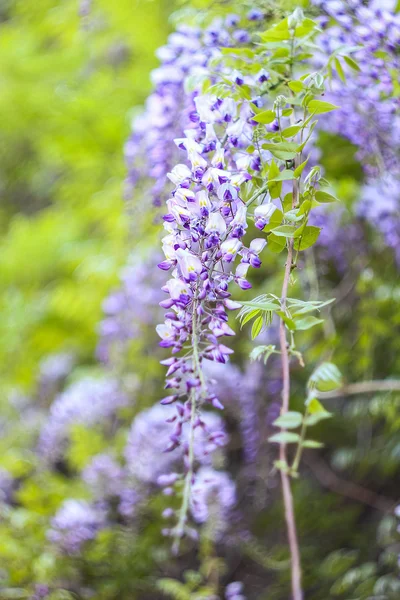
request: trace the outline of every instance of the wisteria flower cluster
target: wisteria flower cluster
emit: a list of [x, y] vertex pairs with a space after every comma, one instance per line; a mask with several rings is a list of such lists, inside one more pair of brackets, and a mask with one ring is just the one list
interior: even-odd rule
[[[400, 67], [398, 48], [400, 43], [400, 16], [394, 12], [394, 2], [377, 2], [372, 0], [367, 3], [356, 0], [345, 2], [313, 0], [325, 13], [320, 19], [321, 25], [328, 28], [318, 39], [322, 54], [320, 58], [323, 62], [328, 54], [336, 54], [335, 61], [332, 65], [331, 82], [325, 97], [341, 108], [327, 115], [320, 125], [325, 130], [347, 138], [357, 147], [357, 156], [365, 171], [366, 181], [360, 192], [360, 197], [355, 208], [356, 215], [380, 231], [386, 245], [393, 250], [398, 264], [400, 264], [399, 250], [400, 238], [400, 205], [398, 192], [400, 173], [400, 102], [396, 74]], [[329, 214], [322, 218], [326, 225], [325, 229], [337, 240], [341, 236], [340, 227]], [[345, 48], [352, 48], [352, 58], [343, 61], [340, 56]], [[333, 256], [337, 251], [337, 245], [332, 241], [327, 246]], [[355, 234], [346, 230], [346, 236]]]
[[100, 509], [96, 509], [87, 502], [70, 499], [66, 500], [52, 521], [52, 526], [48, 533], [49, 540], [58, 546], [64, 552], [71, 554], [77, 554], [84, 543], [95, 538], [99, 530], [104, 527], [105, 519], [105, 514]]
[[[48, 533], [48, 539], [59, 548], [61, 552], [73, 555], [80, 553], [86, 542], [95, 539], [99, 531], [111, 523], [118, 516], [128, 523], [137, 517], [141, 506], [153, 492], [161, 487], [166, 495], [174, 493], [170, 486], [181, 477], [175, 469], [179, 469], [182, 458], [182, 448], [169, 453], [163, 453], [169, 438], [169, 425], [167, 421], [166, 407], [158, 405], [137, 414], [132, 423], [124, 453], [125, 462], [121, 464], [109, 453], [96, 454], [82, 472], [82, 478], [91, 491], [93, 500], [89, 502], [73, 499], [68, 500], [62, 505], [52, 521], [52, 526]], [[190, 509], [193, 519], [199, 523], [206, 523], [213, 514], [219, 514], [219, 530], [228, 522], [229, 510], [233, 506], [235, 497], [235, 485], [226, 472], [213, 469], [215, 458], [215, 444], [209, 442], [209, 434], [216, 432], [222, 437], [218, 449], [222, 453], [221, 447], [227, 443], [228, 439], [222, 418], [214, 413], [208, 412], [202, 417], [207, 427], [207, 434], [200, 428], [196, 431], [194, 445], [195, 458], [202, 466], [201, 471], [202, 477], [198, 478], [196, 490]], [[222, 454], [216, 462], [223, 462]], [[164, 517], [169, 516], [168, 508]], [[116, 507], [117, 515], [112, 515]], [[86, 421], [86, 425], [94, 424]]]
[[159, 288], [162, 284], [159, 272], [154, 268], [157, 262], [155, 255], [151, 255], [145, 259], [138, 260], [133, 257], [123, 269], [120, 277], [121, 281], [120, 287], [109, 294], [103, 303], [104, 316], [99, 325], [99, 340], [96, 353], [99, 360], [103, 363], [111, 366], [117, 362], [119, 358], [127, 352], [130, 340], [139, 338], [145, 327], [153, 323], [159, 309], [158, 304], [163, 296]]
[[88, 377], [72, 384], [56, 398], [50, 409], [50, 413], [42, 428], [39, 441], [39, 453], [48, 460], [54, 462], [62, 455], [68, 440], [71, 427], [75, 425], [93, 426], [98, 423], [105, 423], [120, 408], [127, 405], [128, 397], [120, 388], [119, 383], [114, 379], [107, 377], [98, 378]]
[[209, 64], [218, 53], [218, 47], [235, 47], [246, 44], [250, 41], [251, 33], [264, 18], [262, 11], [254, 9], [249, 12], [243, 26], [238, 15], [230, 15], [224, 19], [217, 19], [205, 29], [183, 25], [178, 26], [177, 30], [169, 36], [167, 45], [158, 49], [157, 55], [162, 65], [152, 72], [152, 81], [155, 89], [146, 101], [145, 111], [134, 119], [131, 135], [125, 146], [125, 157], [128, 168], [128, 176], [126, 182], [126, 193], [128, 197], [134, 188], [141, 188], [144, 173], [152, 183], [150, 191], [154, 204], [161, 205], [166, 196], [168, 184], [167, 174], [178, 160], [178, 153], [171, 148], [170, 141], [195, 124], [196, 107], [193, 101], [193, 95], [185, 92], [189, 83], [209, 76]]
[[313, 0], [327, 15], [320, 20], [324, 26], [332, 19], [334, 24], [318, 40], [326, 57], [346, 47], [353, 49], [352, 56], [355, 62], [346, 62], [342, 65], [343, 71], [334, 75], [327, 96], [341, 108], [325, 118], [322, 127], [346, 137], [357, 146], [360, 159], [368, 174], [375, 175], [382, 175], [382, 170], [399, 172], [399, 153], [400, 103], [398, 94], [394, 93], [397, 83], [393, 76], [398, 70], [400, 65], [398, 51], [400, 40], [400, 16], [392, 11], [394, 3], [377, 2], [373, 0], [367, 3], [356, 0], [346, 3], [333, 0], [323, 1]]
[[[291, 80], [293, 40], [298, 27], [302, 35], [312, 33], [315, 24], [299, 11], [284, 22], [288, 59], [279, 73], [270, 74], [267, 68], [270, 51], [260, 53], [247, 49], [253, 59], [252, 68], [248, 69], [245, 61], [239, 60], [241, 71], [223, 59], [225, 47], [214, 53], [212, 74], [207, 81], [200, 77], [187, 92], [193, 103], [189, 126], [174, 140], [176, 147], [182, 151], [182, 158], [167, 175], [174, 187], [166, 203], [167, 211], [163, 218], [166, 234], [161, 241], [165, 259], [159, 265], [160, 269], [170, 272], [170, 277], [162, 289], [168, 297], [159, 304], [166, 310], [165, 322], [157, 327], [162, 347], [171, 349], [172, 357], [161, 362], [167, 367], [166, 389], [173, 391], [160, 402], [164, 405], [175, 404], [176, 410], [169, 420], [174, 424], [167, 450], [171, 451], [184, 444], [186, 474], [183, 491], [183, 502], [177, 525], [171, 532], [178, 540], [185, 531], [190, 495], [195, 483], [193, 444], [196, 428], [205, 428], [199, 409], [204, 403], [222, 409], [221, 401], [209, 388], [203, 365], [208, 361], [226, 363], [233, 351], [222, 340], [235, 334], [228, 322], [228, 311], [239, 308], [239, 304], [231, 299], [230, 283], [245, 291], [252, 288], [247, 276], [250, 268], [260, 268], [260, 255], [267, 244], [266, 237], [259, 237], [253, 231], [272, 232], [271, 240], [277, 240], [278, 252], [286, 246], [285, 237], [291, 237], [295, 230], [291, 225], [279, 227], [284, 214], [272, 200], [280, 198], [282, 209], [296, 211], [300, 205], [290, 187], [282, 184], [296, 179], [295, 168], [301, 164], [301, 154], [311, 134], [302, 138], [311, 119], [296, 120], [295, 113], [290, 99], [273, 91]], [[316, 73], [305, 77], [293, 87], [309, 102], [324, 89], [322, 74]], [[313, 199], [321, 175], [315, 167], [305, 181], [305, 192]], [[300, 214], [293, 213], [294, 222], [302, 221], [305, 228], [312, 205], [311, 201]], [[325, 112], [334, 109], [333, 105], [316, 102], [315, 111]], [[282, 190], [289, 192], [290, 206], [283, 207]], [[190, 433], [188, 441], [182, 439], [182, 433], [188, 423]], [[335, 199], [323, 191], [319, 196], [322, 202]], [[220, 435], [215, 433], [208, 438], [218, 446]], [[307, 230], [310, 235], [318, 237], [319, 230], [315, 227]], [[299, 134], [299, 141], [289, 142]], [[252, 220], [256, 228], [248, 228]], [[271, 219], [277, 220], [268, 228]]]

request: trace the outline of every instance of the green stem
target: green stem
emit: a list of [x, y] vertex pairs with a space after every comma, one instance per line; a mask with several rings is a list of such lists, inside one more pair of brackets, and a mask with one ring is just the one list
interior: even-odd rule
[[259, 196], [268, 191], [268, 183], [261, 188], [246, 202], [246, 206], [250, 206]]
[[297, 473], [300, 463], [302, 455], [303, 449], [303, 443], [305, 439], [307, 430], [306, 419], [308, 414], [307, 410], [304, 416], [300, 433], [300, 438], [292, 465], [291, 470], [295, 473]]
[[188, 459], [188, 470], [185, 477], [182, 504], [180, 510], [178, 523], [175, 529], [175, 534], [172, 549], [173, 554], [177, 554], [179, 550], [180, 541], [184, 533], [189, 506], [192, 479], [194, 470], [194, 428], [196, 413], [196, 400], [194, 388], [193, 388], [190, 395], [191, 407], [190, 432], [189, 440]]
[[[183, 498], [181, 507], [179, 513], [179, 518], [178, 523], [175, 529], [175, 533], [172, 551], [175, 555], [179, 550], [180, 540], [184, 533], [189, 507], [192, 480], [194, 472], [194, 438], [196, 414], [197, 410], [196, 393], [196, 388], [191, 388], [190, 399], [191, 408], [189, 440], [188, 449], [188, 469], [184, 481]], [[206, 390], [206, 383], [201, 366], [199, 351], [199, 340], [197, 328], [197, 313], [198, 301], [194, 297], [192, 311], [192, 343], [194, 364], [195, 370], [200, 380], [201, 386], [201, 395], [205, 394]]]

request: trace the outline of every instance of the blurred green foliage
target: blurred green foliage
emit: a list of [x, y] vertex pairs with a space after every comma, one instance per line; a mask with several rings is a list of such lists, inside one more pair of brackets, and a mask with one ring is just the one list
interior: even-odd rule
[[79, 1], [38, 0], [34, 3], [16, 0], [1, 3], [0, 70], [0, 111], [2, 118], [0, 146], [0, 259], [0, 376], [4, 386], [18, 384], [28, 390], [40, 357], [48, 353], [67, 348], [72, 349], [84, 360], [90, 360], [96, 339], [96, 325], [101, 314], [101, 301], [117, 278], [118, 268], [127, 254], [128, 227], [122, 199], [122, 183], [125, 175], [122, 148], [129, 131], [129, 115], [132, 107], [143, 102], [149, 87], [149, 71], [155, 64], [154, 49], [164, 41], [167, 33], [167, 15], [171, 8], [167, 2], [120, 0], [113, 3], [102, 0], [93, 2], [87, 15], [79, 15]]
[[[157, 402], [162, 387], [153, 345], [145, 349], [136, 339], [126, 356], [141, 381], [135, 405], [122, 413], [119, 430], [109, 437], [99, 429], [73, 428], [65, 463], [53, 470], [40, 469], [33, 448], [37, 431], [20, 418], [19, 403], [9, 403], [9, 391], [15, 387], [35, 398], [38, 365], [45, 355], [69, 349], [75, 353], [79, 368], [70, 379], [95, 368], [94, 350], [102, 300], [118, 280], [118, 271], [132, 247], [129, 218], [125, 215], [121, 188], [125, 173], [122, 151], [133, 107], [143, 102], [149, 90], [148, 72], [155, 63], [154, 49], [165, 41], [169, 26], [167, 19], [173, 8], [168, 0], [94, 0], [87, 15], [80, 16], [77, 0], [0, 1], [0, 111], [2, 118], [0, 142], [0, 343], [1, 417], [8, 420], [0, 446], [0, 464], [17, 479], [16, 506], [2, 509], [0, 516], [0, 566], [1, 598], [29, 598], [34, 583], [58, 582], [50, 598], [82, 598], [80, 591], [94, 587], [96, 600], [154, 599], [158, 593], [178, 599], [204, 596], [210, 592], [199, 573], [218, 571], [207, 552], [171, 560], [168, 543], [161, 537], [163, 498], [151, 499], [139, 531], [117, 525], [103, 532], [78, 561], [56, 555], [45, 538], [49, 521], [65, 498], [88, 498], [88, 491], [78, 476], [93, 455], [111, 447], [120, 458], [133, 412]], [[300, 344], [307, 349], [307, 368], [294, 367], [294, 407], [302, 411], [305, 382], [318, 360], [332, 356], [348, 381], [394, 376], [400, 372], [400, 284], [390, 251], [378, 248], [368, 253], [368, 262], [360, 262], [356, 249], [345, 277], [329, 261], [323, 262], [323, 274], [317, 283], [312, 254], [297, 275], [293, 294], [315, 293], [322, 299], [337, 297], [336, 305], [324, 310], [327, 326], [317, 334], [304, 333]], [[306, 477], [294, 485], [308, 600], [385, 598], [396, 599], [400, 593], [392, 574], [398, 559], [391, 549], [395, 536], [395, 520], [333, 491], [327, 493], [310, 465], [305, 464]], [[387, 394], [329, 403], [335, 418], [318, 426], [316, 437], [327, 445], [320, 455], [343, 477], [389, 497], [395, 496], [400, 465], [399, 396]], [[271, 501], [256, 519], [251, 532], [260, 536], [243, 544], [230, 578], [242, 578], [253, 597], [268, 600], [283, 600], [288, 583], [287, 552], [280, 500], [269, 490]], [[346, 209], [344, 219], [349, 218], [362, 176], [353, 148], [343, 140], [324, 135], [320, 139], [322, 162]], [[280, 258], [271, 255], [261, 275], [254, 275], [255, 293], [279, 292], [281, 283]], [[253, 345], [245, 331], [236, 342], [235, 362], [244, 363]], [[149, 235], [152, 225], [147, 223], [144, 230], [134, 230], [136, 241]], [[195, 11], [209, 6], [208, 0], [192, 1]], [[230, 459], [235, 468], [236, 453], [232, 449]], [[188, 3], [178, 3], [184, 12]]]

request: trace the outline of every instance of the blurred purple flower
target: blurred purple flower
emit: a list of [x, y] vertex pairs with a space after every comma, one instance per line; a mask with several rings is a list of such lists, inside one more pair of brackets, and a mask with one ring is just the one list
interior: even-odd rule
[[49, 540], [58, 547], [61, 552], [73, 555], [79, 553], [83, 545], [88, 541], [95, 539], [100, 529], [105, 526], [105, 516], [104, 512], [84, 501], [72, 499], [67, 499], [62, 505], [52, 520], [50, 529], [47, 535]]
[[106, 421], [112, 417], [120, 407], [127, 406], [128, 398], [121, 390], [116, 380], [104, 377], [97, 379], [88, 377], [71, 385], [55, 399], [50, 409], [49, 415], [41, 431], [39, 442], [39, 453], [48, 460], [56, 460], [61, 457], [65, 448], [71, 426], [76, 425], [92, 426]]

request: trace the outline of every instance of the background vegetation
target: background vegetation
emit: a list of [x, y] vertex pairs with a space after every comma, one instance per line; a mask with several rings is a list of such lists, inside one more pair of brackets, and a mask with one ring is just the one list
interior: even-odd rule
[[[153, 493], [139, 523], [112, 522], [79, 557], [66, 556], [54, 549], [47, 536], [50, 521], [66, 498], [91, 499], [91, 494], [81, 475], [93, 456], [111, 449], [120, 460], [133, 416], [159, 399], [162, 382], [154, 323], [142, 324], [142, 335], [126, 345], [106, 377], [122, 377], [129, 402], [118, 414], [118, 428], [73, 426], [65, 455], [46, 466], [36, 452], [38, 437], [54, 397], [68, 385], [83, 378], [105, 376], [96, 352], [103, 300], [119, 284], [121, 268], [134, 259], [155, 261], [147, 250], [156, 234], [151, 206], [143, 207], [147, 197], [135, 197], [125, 210], [123, 182], [126, 174], [122, 151], [136, 107], [143, 103], [150, 89], [149, 71], [158, 64], [153, 51], [164, 43], [173, 25], [167, 20], [175, 7], [167, 0], [75, 2], [1, 0], [0, 5], [0, 195], [0, 429], [0, 467], [13, 481], [0, 483], [0, 598], [78, 598], [119, 599], [171, 597], [181, 600], [212, 597], [213, 587], [242, 579], [249, 599], [288, 600], [287, 553], [279, 495], [274, 486], [271, 451], [266, 449], [267, 499], [259, 511], [245, 497], [238, 508], [251, 512], [248, 535], [239, 547], [218, 548], [203, 542], [198, 553], [192, 546], [178, 559], [171, 558], [160, 515], [166, 499]], [[400, 464], [400, 394], [385, 392], [329, 401], [334, 418], [318, 425], [317, 434], [326, 444], [322, 451], [305, 458], [303, 477], [294, 485], [308, 600], [344, 599], [396, 600], [400, 595], [397, 570], [398, 538], [393, 510], [398, 497]], [[362, 228], [362, 240], [357, 247], [344, 236], [335, 241], [338, 256], [346, 255], [346, 271], [321, 249], [308, 259], [297, 285], [324, 298], [337, 297], [334, 307], [326, 311], [326, 327], [317, 335], [304, 332], [301, 345], [307, 348], [310, 366], [295, 371], [294, 402], [301, 406], [307, 377], [321, 357], [333, 357], [346, 381], [380, 380], [400, 374], [400, 284], [396, 260], [372, 225], [353, 214], [364, 176], [353, 145], [339, 136], [323, 133], [319, 139], [321, 161], [343, 204], [342, 222]], [[256, 290], [278, 290], [277, 257], [272, 257], [256, 284]], [[252, 343], [246, 330], [237, 338], [234, 364], [244, 369]], [[232, 441], [237, 440], [240, 418], [234, 408], [227, 414]], [[229, 449], [228, 464], [240, 473], [241, 443]], [[66, 364], [52, 380], [48, 358], [56, 356]], [[323, 267], [317, 278], [313, 259]], [[197, 11], [204, 3], [190, 5]]]

